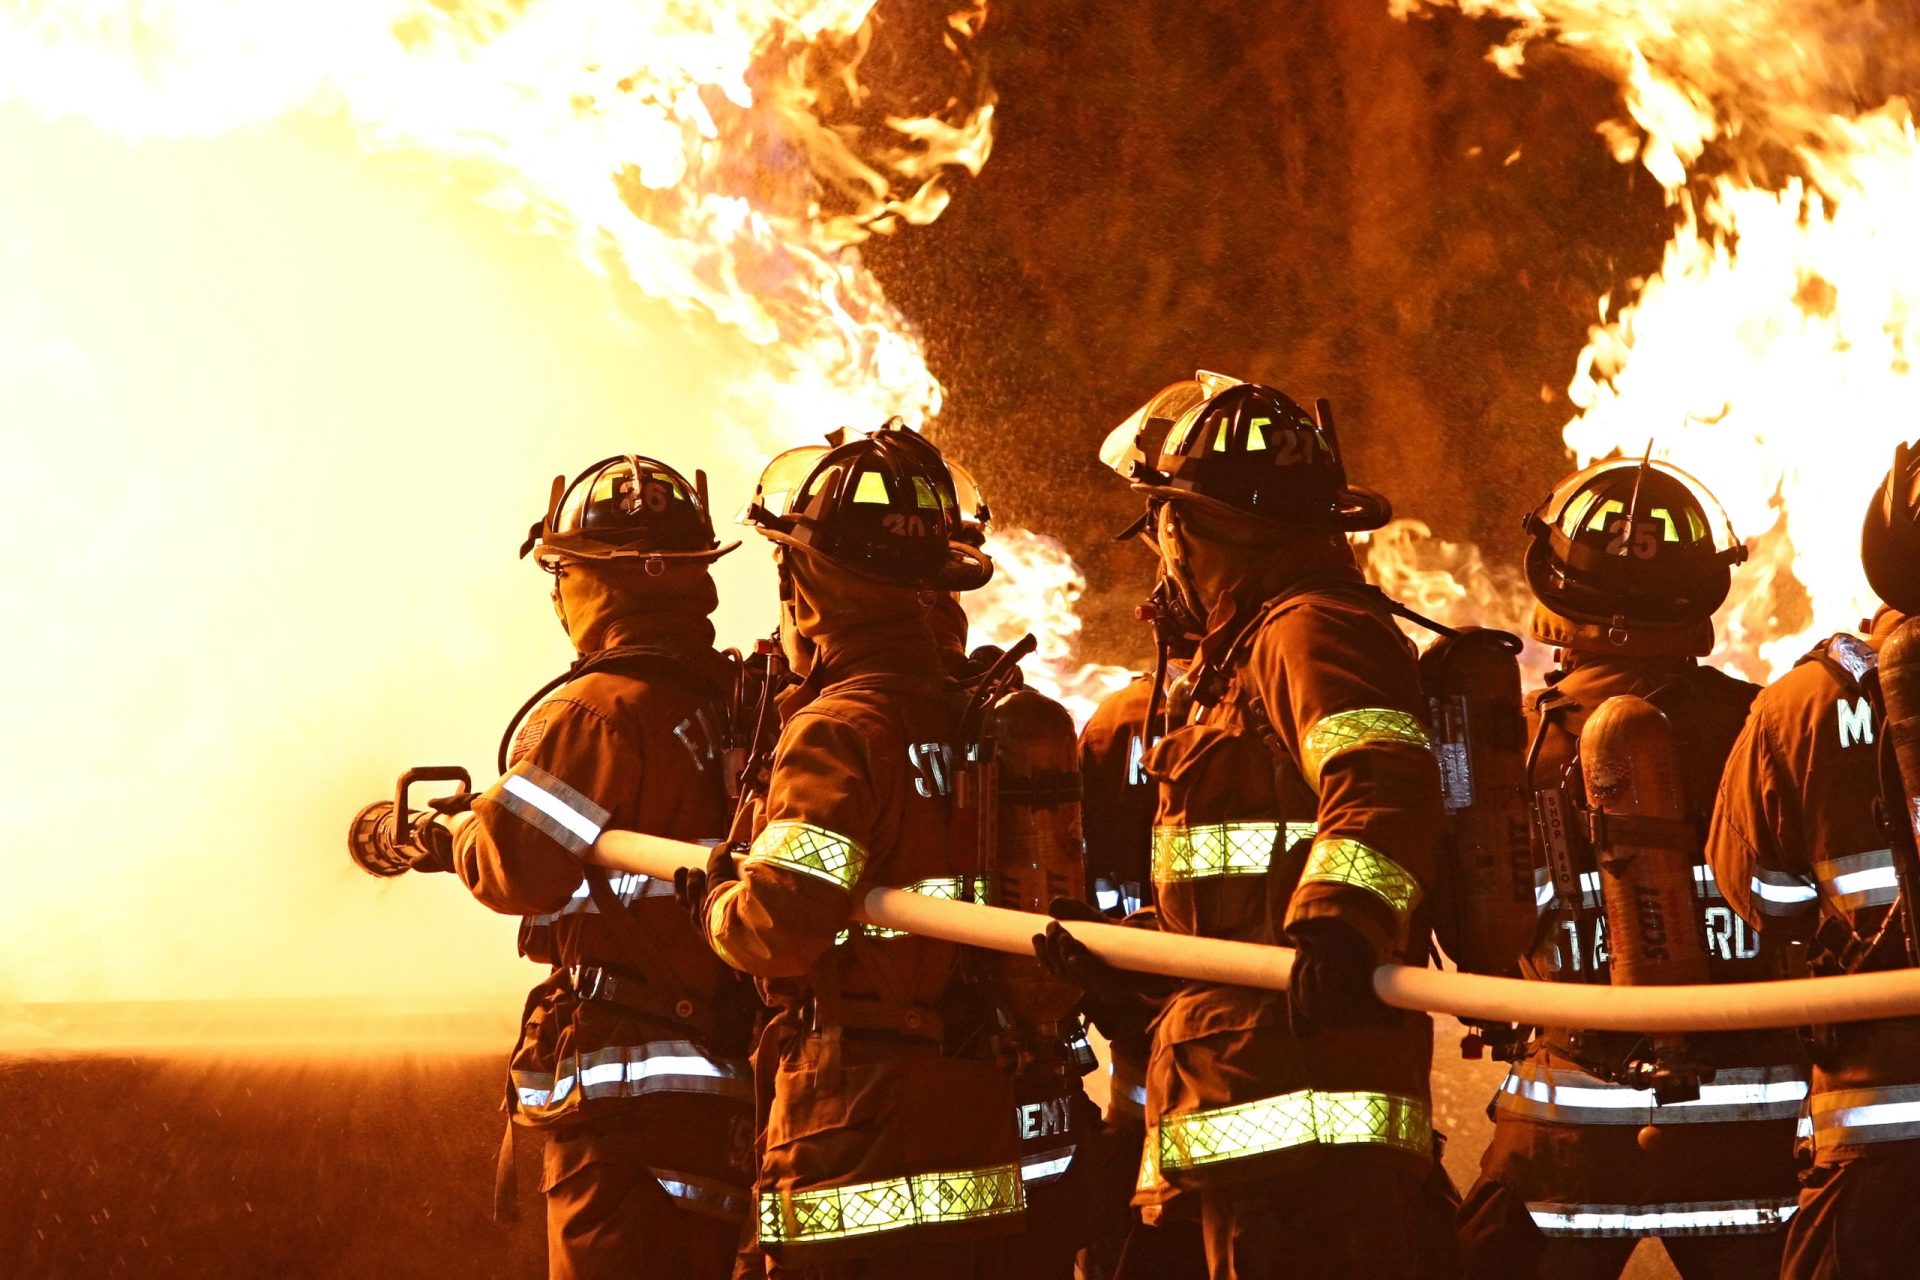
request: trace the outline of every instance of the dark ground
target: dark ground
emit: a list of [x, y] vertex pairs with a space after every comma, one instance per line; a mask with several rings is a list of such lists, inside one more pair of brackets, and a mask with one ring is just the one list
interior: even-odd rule
[[[21, 1037], [0, 1038], [0, 1153], [0, 1274], [9, 1277], [350, 1277], [532, 1280], [545, 1274], [536, 1140], [518, 1144], [522, 1221], [505, 1227], [490, 1221], [492, 1174], [501, 1128], [502, 1062], [517, 1004], [507, 997], [497, 1011], [414, 1014], [425, 1043], [458, 1045], [444, 1050], [405, 1047], [393, 1034], [401, 1019], [353, 1019], [345, 1002], [285, 1005], [263, 1018], [258, 1006], [199, 1006], [183, 1021], [176, 1006], [64, 1011], [62, 1034], [72, 1044], [120, 1038], [179, 1041], [188, 1026], [222, 1038], [221, 1025], [258, 1027], [264, 1039], [332, 1038], [330, 1044], [151, 1045], [137, 1049], [32, 1050]], [[1449, 1023], [1436, 1043], [1434, 1093], [1437, 1123], [1452, 1134], [1447, 1164], [1458, 1184], [1470, 1181], [1488, 1132], [1482, 1110], [1501, 1072], [1497, 1064], [1460, 1062]], [[1633, 1280], [1672, 1274], [1644, 1256]], [[173, 1027], [157, 1036], [139, 1028]]]

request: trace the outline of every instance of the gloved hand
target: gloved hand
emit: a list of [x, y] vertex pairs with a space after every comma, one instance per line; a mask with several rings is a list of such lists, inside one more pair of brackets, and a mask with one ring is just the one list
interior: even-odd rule
[[453, 830], [438, 812], [425, 812], [415, 818], [408, 835], [407, 845], [410, 852], [409, 866], [414, 872], [437, 873], [450, 873], [454, 871], [453, 856]]
[[1108, 1040], [1123, 1044], [1144, 1041], [1147, 1027], [1165, 994], [1165, 980], [1127, 971], [1108, 964], [1057, 922], [1113, 923], [1096, 906], [1077, 899], [1056, 898], [1049, 905], [1049, 914], [1056, 920], [1032, 940], [1036, 957], [1051, 976], [1083, 990], [1082, 1010]]
[[1372, 981], [1376, 963], [1370, 944], [1358, 930], [1335, 919], [1322, 918], [1302, 922], [1289, 931], [1288, 940], [1298, 951], [1291, 971], [1288, 1008], [1290, 1027], [1296, 1037], [1308, 1036], [1316, 1030], [1390, 1021], [1394, 1013], [1375, 996]]
[[710, 851], [706, 869], [684, 867], [676, 869], [674, 879], [676, 900], [692, 921], [697, 932], [704, 936], [706, 932], [705, 906], [711, 891], [723, 884], [740, 878], [734, 852], [736, 846], [720, 845]]

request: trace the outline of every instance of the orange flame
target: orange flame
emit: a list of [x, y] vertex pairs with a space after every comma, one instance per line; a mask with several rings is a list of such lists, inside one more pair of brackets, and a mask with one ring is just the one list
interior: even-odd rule
[[1391, 0], [1399, 16], [1449, 1], [1470, 15], [1514, 19], [1518, 24], [1489, 57], [1505, 72], [1517, 75], [1531, 44], [1550, 39], [1602, 68], [1621, 83], [1628, 119], [1600, 126], [1617, 160], [1641, 163], [1663, 186], [1679, 220], [1660, 269], [1620, 305], [1604, 297], [1569, 391], [1580, 412], [1564, 432], [1581, 461], [1645, 447], [1699, 476], [1725, 502], [1738, 530], [1753, 539], [1754, 558], [1738, 571], [1716, 659], [1762, 679], [1792, 663], [1819, 635], [1854, 626], [1875, 604], [1858, 563], [1858, 521], [1896, 442], [1913, 434], [1916, 400], [1909, 356], [1920, 336], [1920, 256], [1910, 230], [1920, 218], [1920, 149], [1907, 103], [1875, 86], [1910, 82], [1917, 65], [1913, 41], [1883, 23], [1873, 5], [1833, 6], [1798, 0], [1671, 0], [1625, 5], [1604, 0]]

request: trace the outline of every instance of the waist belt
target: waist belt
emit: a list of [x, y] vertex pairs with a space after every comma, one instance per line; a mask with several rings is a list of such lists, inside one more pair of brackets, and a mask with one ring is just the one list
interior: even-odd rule
[[1764, 1233], [1781, 1228], [1798, 1207], [1795, 1198], [1671, 1203], [1647, 1205], [1528, 1203], [1529, 1214], [1540, 1231], [1547, 1236], [1569, 1238], [1628, 1238], [1650, 1236], [1709, 1236]]
[[1153, 831], [1152, 874], [1156, 885], [1227, 876], [1264, 874], [1270, 870], [1276, 853], [1286, 851], [1299, 841], [1313, 839], [1318, 829], [1314, 822], [1245, 821], [1193, 826], [1158, 826]]
[[1024, 1213], [1024, 1184], [1018, 1164], [983, 1169], [915, 1174], [880, 1181], [811, 1190], [762, 1191], [759, 1199], [761, 1244], [766, 1245], [820, 1243], [912, 1228], [1016, 1216]]
[[568, 983], [577, 997], [584, 1002], [603, 1004], [628, 1014], [677, 1022], [709, 1037], [718, 1029], [719, 1013], [712, 1001], [664, 991], [633, 974], [604, 966], [583, 964], [571, 966], [566, 972]]
[[1792, 1065], [1719, 1069], [1710, 1083], [1702, 1083], [1698, 1099], [1656, 1107], [1653, 1091], [1615, 1084], [1580, 1071], [1521, 1062], [1510, 1071], [1495, 1098], [1495, 1108], [1500, 1114], [1549, 1123], [1576, 1125], [1628, 1125], [1789, 1121], [1796, 1118], [1809, 1091], [1803, 1069]]
[[688, 1041], [664, 1040], [635, 1045], [611, 1046], [575, 1056], [555, 1072], [510, 1071], [511, 1083], [518, 1109], [538, 1117], [541, 1112], [561, 1108], [577, 1090], [583, 1099], [636, 1097], [673, 1092], [715, 1095], [750, 1103], [752, 1099], [752, 1076], [745, 1062], [711, 1057]]
[[1432, 1156], [1433, 1135], [1427, 1102], [1410, 1096], [1384, 1092], [1299, 1090], [1287, 1094], [1224, 1107], [1162, 1117], [1147, 1140], [1148, 1158], [1160, 1171], [1192, 1169], [1313, 1144], [1378, 1144]]
[[812, 1028], [816, 1031], [826, 1031], [837, 1027], [856, 1034], [896, 1038], [902, 1037], [928, 1040], [936, 1044], [942, 1043], [945, 1036], [944, 1019], [933, 1010], [913, 1005], [897, 1005], [875, 1000], [843, 999], [836, 1002], [830, 1012], [817, 998], [813, 1007]]
[[1817, 1155], [1824, 1155], [1835, 1148], [1920, 1139], [1920, 1085], [1901, 1085], [1884, 1087], [1826, 1091], [1814, 1094], [1810, 1106], [1811, 1135]]

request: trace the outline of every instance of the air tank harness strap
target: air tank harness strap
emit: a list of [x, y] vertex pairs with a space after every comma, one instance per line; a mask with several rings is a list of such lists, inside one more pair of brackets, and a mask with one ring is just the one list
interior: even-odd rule
[[1585, 811], [1587, 836], [1593, 848], [1600, 849], [1616, 844], [1638, 847], [1651, 847], [1677, 849], [1693, 853], [1699, 849], [1700, 832], [1697, 824], [1690, 820], [1610, 813], [1597, 809], [1589, 809]]

